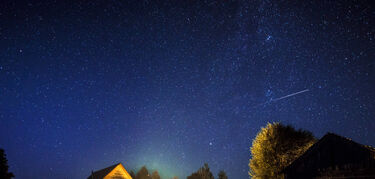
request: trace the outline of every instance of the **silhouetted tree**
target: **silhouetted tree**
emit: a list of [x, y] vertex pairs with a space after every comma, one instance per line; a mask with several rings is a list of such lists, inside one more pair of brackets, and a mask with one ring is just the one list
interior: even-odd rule
[[205, 163], [204, 166], [199, 169], [197, 169], [199, 170], [186, 178], [188, 179], [214, 179], [214, 178], [211, 172], [207, 163]]
[[151, 179], [151, 177], [146, 167], [147, 166], [143, 166], [137, 173], [135, 179]]
[[158, 171], [155, 170], [152, 174], [151, 177], [153, 179], [160, 179], [160, 175], [159, 175]]
[[4, 150], [2, 149], [0, 149], [0, 178], [3, 179], [10, 179], [14, 177], [13, 173], [9, 172], [8, 171], [9, 167], [7, 162], [9, 161], [6, 159], [6, 155]]
[[314, 144], [316, 140], [313, 136], [311, 132], [300, 130], [296, 130], [292, 127], [283, 125], [279, 123], [274, 123], [272, 124], [268, 123], [266, 127], [262, 128], [257, 135], [252, 144], [251, 151], [252, 158], [250, 160], [249, 165], [250, 169], [249, 174], [253, 179], [267, 179], [271, 178], [276, 179], [283, 178], [280, 172], [284, 168], [301, 155], [312, 145]]
[[134, 179], [135, 179], [135, 174], [133, 170], [132, 169], [129, 173], [130, 176]]
[[228, 179], [227, 175], [226, 174], [222, 169], [218, 174], [218, 179]]

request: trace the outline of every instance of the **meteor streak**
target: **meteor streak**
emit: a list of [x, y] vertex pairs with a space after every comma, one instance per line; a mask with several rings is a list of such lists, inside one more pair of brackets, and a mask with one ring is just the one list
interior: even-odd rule
[[310, 91], [308, 90], [310, 89], [307, 89], [297, 92], [281, 97], [274, 99], [270, 99], [269, 101], [256, 105], [255, 107], [271, 103], [272, 102], [274, 102], [287, 98], [303, 93]]
[[290, 94], [279, 98], [274, 99], [270, 100], [274, 102], [276, 101], [280, 101], [279, 100], [294, 96], [302, 93], [310, 91], [308, 90], [310, 89], [306, 89], [304, 90]]

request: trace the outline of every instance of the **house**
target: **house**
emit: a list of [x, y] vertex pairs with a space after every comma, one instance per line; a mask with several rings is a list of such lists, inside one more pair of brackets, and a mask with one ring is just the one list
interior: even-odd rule
[[87, 179], [132, 179], [132, 178], [121, 163], [119, 163], [114, 165], [113, 165], [103, 169], [93, 172], [92, 173]]
[[375, 178], [375, 149], [369, 146], [359, 144], [351, 140], [332, 133], [329, 133], [324, 136], [316, 143], [309, 148], [306, 152], [294, 161], [281, 172], [284, 174], [285, 179], [301, 179], [299, 178], [309, 179], [346, 178], [344, 179], [353, 178]]

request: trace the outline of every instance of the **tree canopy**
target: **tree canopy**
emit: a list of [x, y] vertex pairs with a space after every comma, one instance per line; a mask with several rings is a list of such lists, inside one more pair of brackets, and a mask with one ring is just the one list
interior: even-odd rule
[[302, 130], [296, 130], [291, 126], [286, 126], [280, 123], [274, 123], [272, 124], [268, 123], [267, 126], [261, 129], [254, 140], [250, 149], [252, 157], [250, 160], [249, 165], [250, 169], [249, 174], [253, 179], [264, 179], [275, 178], [273, 179], [283, 178], [280, 172], [287, 166], [306, 151], [316, 140], [311, 132], [306, 131]]
[[197, 169], [199, 170], [186, 178], [188, 179], [214, 179], [214, 177], [209, 168], [208, 164], [206, 163], [205, 162], [204, 166], [199, 169]]
[[158, 171], [155, 170], [152, 174], [151, 177], [153, 179], [160, 179], [160, 175], [159, 175]]
[[226, 174], [222, 169], [218, 174], [218, 179], [228, 179], [227, 175]]
[[6, 155], [3, 149], [0, 149], [0, 178], [3, 179], [10, 179], [14, 177], [13, 173], [9, 172], [8, 171], [9, 167], [7, 162], [9, 161], [6, 159]]
[[135, 177], [135, 179], [151, 179], [151, 177], [146, 167], [147, 166], [143, 166], [137, 173]]

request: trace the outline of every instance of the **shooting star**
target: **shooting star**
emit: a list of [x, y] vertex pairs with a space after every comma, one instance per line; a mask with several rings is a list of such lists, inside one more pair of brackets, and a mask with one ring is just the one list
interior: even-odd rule
[[290, 94], [279, 98], [273, 99], [270, 101], [274, 102], [287, 98], [297, 95], [302, 93], [310, 91], [308, 90], [310, 89], [306, 89], [304, 90]]
[[303, 93], [310, 91], [308, 90], [310, 89], [307, 89], [297, 92], [281, 97], [275, 99], [271, 99], [268, 101], [267, 102], [256, 105], [255, 107], [262, 105], [268, 104], [272, 102], [274, 102], [287, 98]]

